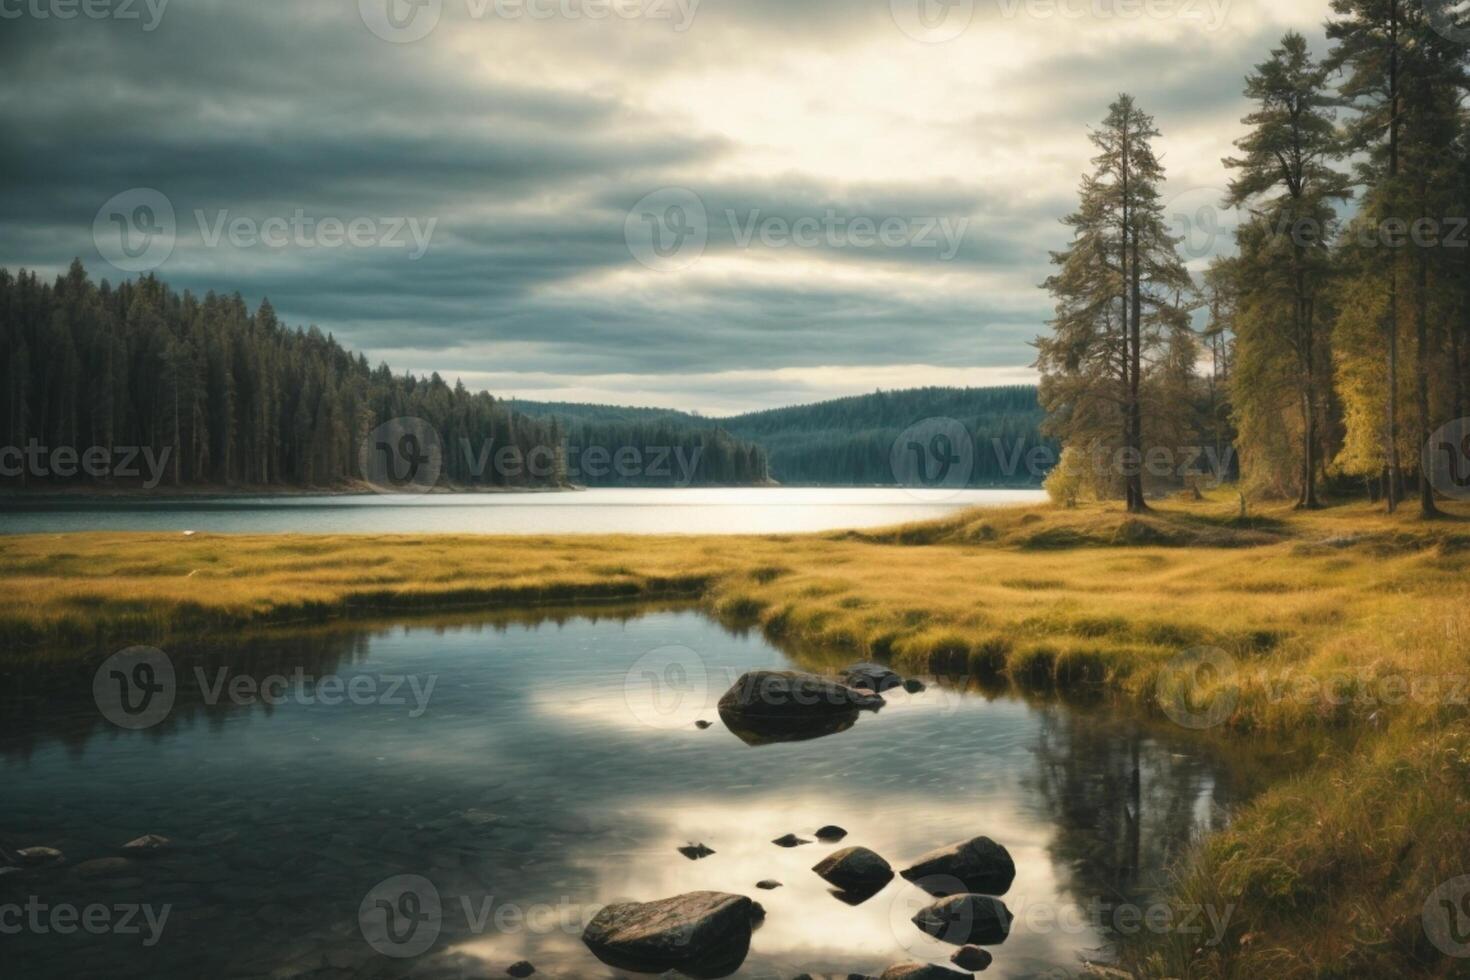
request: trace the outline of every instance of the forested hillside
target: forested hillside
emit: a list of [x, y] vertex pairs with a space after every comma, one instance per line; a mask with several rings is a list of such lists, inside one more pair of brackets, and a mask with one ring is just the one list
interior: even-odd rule
[[991, 388], [926, 388], [870, 394], [710, 420], [671, 409], [556, 403], [517, 403], [517, 407], [539, 417], [554, 418], [575, 431], [579, 424], [715, 424], [766, 452], [772, 479], [786, 485], [893, 485], [897, 482], [891, 455], [903, 432], [928, 419], [955, 419], [971, 433], [974, 445], [973, 487], [1035, 485], [1046, 473], [1033, 471], [1024, 461], [1026, 452], [1042, 446], [1056, 453], [1056, 443], [1039, 434], [1044, 416], [1034, 386], [1011, 386]]
[[928, 418], [956, 419], [971, 433], [975, 446], [972, 486], [1023, 485], [1036, 483], [1043, 474], [1034, 474], [1016, 461], [1026, 452], [1040, 446], [1055, 446], [1039, 434], [1044, 416], [1032, 386], [988, 388], [923, 388], [845, 398], [806, 406], [770, 410], [721, 420], [731, 433], [760, 445], [768, 454], [773, 477], [786, 484], [893, 484], [895, 480], [892, 458], [893, 447], [904, 431]]
[[6, 486], [99, 482], [87, 459], [110, 461], [143, 452], [164, 463], [161, 483], [174, 487], [342, 488], [362, 479], [362, 448], [376, 428], [391, 419], [416, 418], [442, 446], [440, 485], [475, 488], [610, 485], [738, 484], [765, 481], [766, 465], [762, 452], [707, 424], [701, 426], [608, 424], [570, 426], [520, 413], [490, 395], [432, 376], [395, 375], [387, 365], [373, 366], [315, 328], [293, 329], [280, 323], [268, 301], [252, 313], [237, 295], [176, 293], [152, 276], [116, 285], [92, 283], [78, 261], [52, 284], [31, 273], [0, 271], [0, 447], [8, 447], [0, 479]]

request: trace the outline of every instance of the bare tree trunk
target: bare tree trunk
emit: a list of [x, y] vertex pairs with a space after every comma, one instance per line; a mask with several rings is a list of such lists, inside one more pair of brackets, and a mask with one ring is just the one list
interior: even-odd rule
[[1431, 433], [1429, 398], [1429, 372], [1427, 300], [1428, 290], [1428, 264], [1424, 249], [1416, 245], [1417, 276], [1416, 281], [1416, 315], [1415, 319], [1416, 341], [1415, 364], [1416, 396], [1421, 462], [1418, 479], [1421, 516], [1427, 518], [1439, 517], [1441, 512], [1435, 504], [1433, 483], [1425, 476], [1431, 464], [1428, 445]]

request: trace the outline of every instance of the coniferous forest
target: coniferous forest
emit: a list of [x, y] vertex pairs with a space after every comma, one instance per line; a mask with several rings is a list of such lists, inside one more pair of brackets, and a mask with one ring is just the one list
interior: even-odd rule
[[1403, 0], [1333, 0], [1326, 52], [1314, 53], [1303, 35], [1289, 32], [1245, 80], [1246, 133], [1223, 163], [1230, 180], [1220, 208], [1240, 208], [1235, 254], [1217, 258], [1200, 278], [1185, 268], [1163, 187], [1165, 146], [1151, 116], [1129, 95], [1119, 96], [1091, 137], [1097, 153], [1081, 184], [1078, 209], [1065, 219], [1073, 234], [1045, 285], [1056, 300], [1052, 331], [1037, 341], [1048, 428], [1068, 448], [1050, 484], [1056, 497], [1072, 500], [1080, 493], [1125, 500], [1130, 510], [1147, 510], [1147, 493], [1179, 483], [1178, 473], [1139, 464], [1149, 453], [1234, 442], [1244, 496], [1294, 499], [1304, 508], [1318, 507], [1325, 492], [1370, 496], [1392, 510], [1408, 499], [1426, 516], [1437, 513], [1434, 467], [1459, 460], [1470, 369], [1470, 119], [1462, 102], [1470, 88], [1466, 47], [1443, 30], [1432, 4]]
[[[92, 282], [78, 261], [52, 283], [31, 273], [0, 270], [0, 445], [41, 448], [48, 456], [63, 448], [79, 456], [97, 446], [106, 456], [143, 449], [165, 463], [161, 483], [165, 487], [247, 487], [260, 490], [351, 487], [362, 478], [359, 448], [378, 425], [395, 418], [423, 419], [442, 443], [442, 486], [471, 488], [525, 488], [582, 485], [721, 485], [765, 482], [765, 453], [712, 425], [563, 425], [560, 421], [523, 415], [492, 396], [440, 378], [395, 375], [386, 364], [375, 367], [316, 328], [294, 329], [281, 323], [267, 300], [252, 313], [239, 295], [177, 293], [153, 276], [114, 285]], [[97, 482], [81, 471], [66, 481], [13, 466], [4, 484], [53, 486], [60, 482]]]

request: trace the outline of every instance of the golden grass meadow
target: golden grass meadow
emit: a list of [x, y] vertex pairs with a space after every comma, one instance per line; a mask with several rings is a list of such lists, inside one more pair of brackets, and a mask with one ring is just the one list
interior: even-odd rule
[[1174, 500], [1139, 518], [1103, 504], [968, 511], [940, 521], [866, 532], [726, 537], [241, 536], [115, 533], [0, 538], [0, 634], [18, 659], [335, 618], [384, 618], [424, 612], [620, 600], [692, 598], [722, 620], [756, 624], [774, 641], [889, 661], [899, 667], [1046, 694], [1090, 693], [1124, 700], [1204, 738], [1281, 755], [1279, 778], [1224, 831], [1201, 841], [1174, 873], [1178, 901], [1238, 905], [1226, 942], [1208, 951], [1160, 940], [1127, 951], [1135, 975], [1165, 977], [1451, 975], [1455, 964], [1435, 952], [1421, 922], [1423, 906], [1470, 846], [1470, 516], [1464, 508], [1440, 521], [1383, 515], [1360, 503], [1307, 513], [1277, 506], [1241, 516], [1236, 500], [1220, 492], [1200, 502]]

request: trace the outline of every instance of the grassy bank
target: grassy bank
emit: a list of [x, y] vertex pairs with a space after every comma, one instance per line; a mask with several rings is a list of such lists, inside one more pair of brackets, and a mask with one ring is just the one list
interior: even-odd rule
[[[878, 531], [805, 536], [501, 538], [101, 534], [0, 538], [0, 637], [12, 657], [54, 648], [166, 642], [190, 632], [406, 611], [688, 596], [727, 619], [757, 623], [775, 638], [894, 661], [909, 671], [982, 676], [1036, 690], [1096, 685], [1172, 718], [1182, 709], [1210, 722], [1204, 737], [1243, 740], [1324, 732], [1322, 755], [1301, 774], [1268, 790], [1228, 831], [1204, 842], [1180, 873], [1180, 900], [1238, 908], [1223, 946], [1204, 950], [1163, 943], [1136, 965], [1146, 975], [1185, 977], [1462, 975], [1470, 961], [1445, 958], [1426, 939], [1419, 913], [1436, 884], [1470, 870], [1470, 686], [1457, 680], [1470, 675], [1470, 516], [1427, 523], [1354, 505], [1304, 515], [1276, 507], [1243, 519], [1224, 496], [1199, 503], [1169, 503], [1141, 519], [1102, 506], [967, 512], [945, 521]], [[1226, 666], [1180, 692], [1177, 657], [1201, 649]]]

